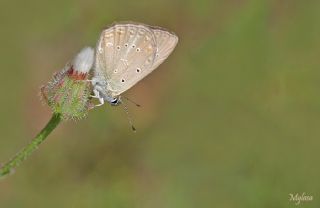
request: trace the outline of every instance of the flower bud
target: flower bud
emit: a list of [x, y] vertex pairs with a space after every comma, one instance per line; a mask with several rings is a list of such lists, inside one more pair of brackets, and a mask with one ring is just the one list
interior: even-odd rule
[[46, 85], [41, 88], [41, 93], [43, 100], [45, 100], [54, 113], [58, 113], [62, 115], [62, 118], [66, 120], [73, 119], [80, 119], [86, 117], [88, 110], [93, 106], [89, 101], [89, 97], [91, 92], [91, 84], [87, 80], [89, 77], [89, 72], [92, 67], [94, 60], [94, 51], [91, 47], [86, 47], [79, 52], [71, 63], [67, 64], [62, 71], [59, 72], [54, 75], [52, 80]]

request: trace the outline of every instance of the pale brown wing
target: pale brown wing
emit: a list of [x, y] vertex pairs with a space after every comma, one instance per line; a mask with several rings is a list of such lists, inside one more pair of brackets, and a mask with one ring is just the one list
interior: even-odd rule
[[155, 35], [157, 44], [157, 50], [156, 57], [153, 64], [152, 69], [153, 70], [156, 68], [172, 53], [176, 46], [178, 42], [178, 38], [175, 34], [164, 29], [160, 28], [153, 27], [152, 29]]
[[117, 24], [103, 31], [98, 42], [96, 51], [95, 72], [95, 76], [105, 77], [103, 78], [108, 82], [107, 89], [113, 97], [119, 95], [133, 86], [151, 72], [157, 50], [156, 39], [152, 30], [148, 27], [142, 24], [130, 23], [125, 23], [123, 24]]

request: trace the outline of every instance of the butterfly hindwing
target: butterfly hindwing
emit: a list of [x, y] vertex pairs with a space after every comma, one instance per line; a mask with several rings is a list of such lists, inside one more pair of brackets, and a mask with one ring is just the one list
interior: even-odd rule
[[130, 88], [152, 71], [152, 68], [157, 50], [157, 46], [156, 39], [153, 32], [149, 27], [142, 25], [127, 23], [129, 24], [117, 24], [103, 31], [97, 46], [96, 55], [96, 63], [95, 76], [103, 76], [108, 84], [108, 88], [113, 96], [119, 95]]

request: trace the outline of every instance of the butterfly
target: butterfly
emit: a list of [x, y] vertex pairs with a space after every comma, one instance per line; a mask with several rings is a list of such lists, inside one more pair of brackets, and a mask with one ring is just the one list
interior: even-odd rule
[[158, 27], [146, 25], [141, 23], [127, 22], [115, 23], [110, 27], [102, 31], [96, 47], [95, 58], [94, 73], [92, 79], [93, 91], [94, 95], [92, 97], [97, 98], [101, 102], [97, 106], [103, 105], [106, 101], [113, 106], [121, 104], [121, 94], [129, 89], [153, 71], [172, 53], [178, 42], [178, 37], [173, 33], [165, 29]]

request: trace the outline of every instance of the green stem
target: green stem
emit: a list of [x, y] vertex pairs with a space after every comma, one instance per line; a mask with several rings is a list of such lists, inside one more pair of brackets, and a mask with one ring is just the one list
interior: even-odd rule
[[30, 155], [33, 153], [46, 138], [57, 126], [61, 121], [61, 115], [59, 114], [53, 114], [52, 117], [48, 123], [34, 139], [25, 147], [19, 152], [9, 161], [0, 168], [0, 179], [4, 177], [13, 172], [14, 169]]

